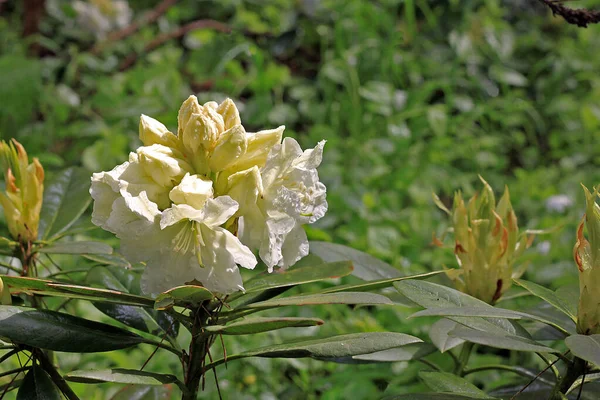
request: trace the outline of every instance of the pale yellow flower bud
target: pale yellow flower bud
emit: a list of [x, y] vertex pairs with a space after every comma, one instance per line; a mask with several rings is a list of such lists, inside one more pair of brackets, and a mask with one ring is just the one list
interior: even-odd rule
[[245, 129], [240, 125], [237, 125], [221, 134], [217, 140], [215, 148], [210, 155], [209, 164], [210, 169], [214, 172], [222, 171], [235, 163], [238, 159], [244, 155], [248, 146]]
[[192, 95], [187, 98], [184, 102], [180, 108], [178, 114], [178, 136], [181, 138], [186, 127], [192, 115], [201, 113], [201, 107], [196, 97]]
[[12, 304], [12, 300], [9, 289], [7, 286], [5, 286], [1, 278], [0, 279], [0, 304], [3, 305], [10, 305]]
[[193, 170], [190, 164], [186, 162], [182, 153], [175, 149], [157, 144], [153, 144], [155, 145], [142, 147], [137, 150], [140, 164], [148, 176], [152, 178], [155, 182], [164, 187], [171, 187], [179, 183], [186, 173], [192, 173]]
[[223, 118], [224, 122], [224, 129], [228, 130], [237, 125], [241, 125], [241, 120], [239, 114], [239, 112], [235, 104], [231, 99], [228, 98], [218, 106], [217, 111]]
[[177, 147], [178, 140], [176, 136], [167, 129], [163, 124], [156, 120], [143, 114], [140, 118], [139, 129], [139, 137], [144, 146], [150, 146], [154, 144], [160, 144], [169, 147]]

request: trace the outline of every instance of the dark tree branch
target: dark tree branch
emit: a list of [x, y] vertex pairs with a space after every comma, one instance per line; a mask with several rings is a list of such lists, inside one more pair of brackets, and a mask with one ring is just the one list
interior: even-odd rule
[[[231, 29], [226, 24], [213, 20], [197, 20], [182, 26], [176, 30], [158, 36], [147, 44], [143, 49], [142, 54], [146, 54], [152, 51], [173, 39], [181, 37], [192, 31], [202, 29], [211, 29], [225, 33], [231, 32]], [[129, 68], [135, 64], [139, 56], [138, 54], [132, 53], [123, 60], [119, 67], [120, 72]]]
[[118, 31], [112, 33], [104, 40], [93, 47], [91, 53], [95, 55], [99, 54], [106, 46], [113, 42], [116, 42], [124, 39], [130, 36], [139, 30], [142, 26], [151, 24], [154, 22], [167, 12], [169, 8], [175, 4], [178, 0], [164, 0], [155, 7], [155, 8], [139, 20], [132, 23], [126, 27]]
[[572, 9], [564, 6], [561, 1], [555, 0], [537, 0], [539, 1], [547, 6], [551, 10], [553, 14], [561, 16], [567, 23], [581, 27], [586, 28], [588, 24], [600, 23], [600, 11], [589, 10], [584, 8]]

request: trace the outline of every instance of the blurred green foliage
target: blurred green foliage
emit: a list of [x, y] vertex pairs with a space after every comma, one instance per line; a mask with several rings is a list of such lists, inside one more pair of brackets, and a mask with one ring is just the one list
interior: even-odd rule
[[[541, 228], [563, 225], [556, 233], [540, 237], [526, 255], [531, 264], [526, 278], [555, 287], [577, 281], [577, 273], [571, 258], [575, 227], [584, 209], [580, 181], [589, 186], [600, 183], [600, 40], [597, 26], [582, 30], [568, 25], [535, 1], [499, 0], [359, 0], [179, 1], [154, 23], [142, 24], [138, 32], [115, 41], [97, 36], [81, 23], [71, 1], [47, 0], [37, 34], [21, 38], [24, 2], [10, 0], [0, 3], [0, 133], [3, 139], [16, 137], [31, 155], [39, 157], [49, 174], [67, 166], [82, 165], [91, 172], [109, 169], [125, 160], [128, 152], [140, 145], [137, 135], [138, 118], [143, 113], [158, 119], [174, 130], [179, 103], [193, 92], [203, 101], [234, 98], [248, 131], [286, 125], [286, 134], [297, 137], [304, 147], [328, 139], [320, 178], [328, 185], [329, 214], [308, 233], [314, 239], [344, 243], [384, 259], [406, 274], [455, 266], [451, 250], [431, 247], [432, 231], [441, 236], [449, 224], [432, 203], [431, 192], [437, 193], [447, 205], [456, 189], [473, 195], [480, 173], [499, 192], [508, 184], [520, 227]], [[255, 360], [240, 362], [218, 370], [223, 398], [248, 399], [372, 399], [382, 395], [423, 390], [416, 363], [348, 366], [301, 360]], [[336, 333], [389, 329], [427, 337], [427, 319], [405, 320], [411, 311], [403, 308], [361, 309], [320, 308], [296, 310], [301, 317], [315, 314], [328, 322], [319, 332]], [[149, 347], [99, 355], [59, 355], [62, 368], [101, 368], [113, 366], [139, 368], [153, 349]], [[194, 30], [164, 42], [148, 53], [143, 48], [160, 36], [199, 19], [213, 19], [229, 26], [231, 34], [211, 29]], [[486, 389], [507, 384], [516, 377], [490, 372], [473, 381]], [[168, 372], [177, 369], [177, 360], [162, 353], [154, 358], [147, 369]], [[130, 0], [134, 22], [144, 17], [157, 4], [146, 0]], [[500, 352], [484, 350], [472, 357], [472, 366], [503, 361]], [[288, 333], [284, 331], [255, 336], [253, 346], [274, 342]], [[542, 365], [529, 355], [513, 354], [511, 361], [534, 369]], [[79, 384], [74, 387], [88, 399], [103, 399], [110, 395]], [[564, 193], [570, 201], [563, 210], [548, 204], [548, 199]], [[228, 354], [249, 347], [246, 342], [227, 340]], [[170, 396], [157, 390], [139, 394], [151, 400]], [[213, 381], [207, 380], [206, 399], [218, 396]], [[77, 312], [101, 316], [91, 305], [82, 304]], [[439, 365], [451, 365], [451, 358], [437, 354]], [[583, 6], [600, 6], [598, 1], [582, 1]], [[136, 60], [132, 65], [123, 64], [132, 54]]]

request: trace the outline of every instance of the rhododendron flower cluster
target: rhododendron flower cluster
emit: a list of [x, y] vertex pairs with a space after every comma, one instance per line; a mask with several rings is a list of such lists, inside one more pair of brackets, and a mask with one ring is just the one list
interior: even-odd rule
[[140, 120], [139, 136], [144, 146], [129, 154], [129, 160], [110, 171], [93, 174], [90, 192], [94, 200], [92, 222], [121, 238], [121, 251], [131, 262], [145, 262], [146, 268], [142, 280], [143, 289], [149, 293], [158, 293], [189, 282], [199, 282], [210, 290], [224, 294], [244, 289], [238, 266], [253, 269], [257, 263], [255, 250], [271, 272], [274, 266], [288, 267], [308, 254], [308, 241], [302, 225], [311, 223], [322, 217], [327, 210], [326, 187], [320, 182], [316, 168], [321, 164], [324, 140], [313, 149], [303, 151], [293, 138], [282, 139], [284, 127], [251, 133], [242, 126], [237, 107], [230, 98], [219, 104], [211, 101], [201, 106], [195, 96], [190, 96], [179, 109], [177, 134], [172, 133], [159, 121], [143, 115]]

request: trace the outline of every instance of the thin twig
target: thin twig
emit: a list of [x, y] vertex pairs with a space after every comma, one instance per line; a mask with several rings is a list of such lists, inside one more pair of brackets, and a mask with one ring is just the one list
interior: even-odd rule
[[585, 370], [583, 371], [582, 380], [579, 388], [578, 397], [577, 395], [577, 400], [580, 400], [582, 393], [583, 387], [585, 380], [586, 374]]
[[[222, 32], [227, 33], [231, 32], [231, 29], [226, 25], [220, 22], [213, 20], [197, 20], [182, 26], [176, 30], [158, 36], [144, 47], [142, 54], [146, 54], [152, 51], [173, 39], [181, 37], [192, 31], [202, 29], [211, 29]], [[133, 66], [138, 59], [139, 55], [135, 53], [132, 53], [124, 59], [119, 66], [119, 70], [123, 71]]]
[[0, 373], [0, 377], [2, 377], [14, 374], [15, 373], [23, 372], [31, 368], [30, 366], [23, 366], [25, 367], [21, 367], [10, 370], [9, 371], [3, 372]]
[[134, 34], [143, 26], [152, 24], [168, 11], [169, 8], [177, 2], [177, 0], [164, 0], [153, 9], [153, 10], [146, 14], [139, 20], [132, 23], [126, 27], [118, 31], [112, 33], [104, 40], [95, 45], [90, 52], [95, 55], [98, 55], [105, 47], [111, 43], [120, 41]]
[[532, 379], [522, 388], [514, 395], [509, 400], [513, 400], [520, 394], [536, 380], [545, 372], [553, 366], [559, 359], [558, 357], [556, 360], [542, 370]]

